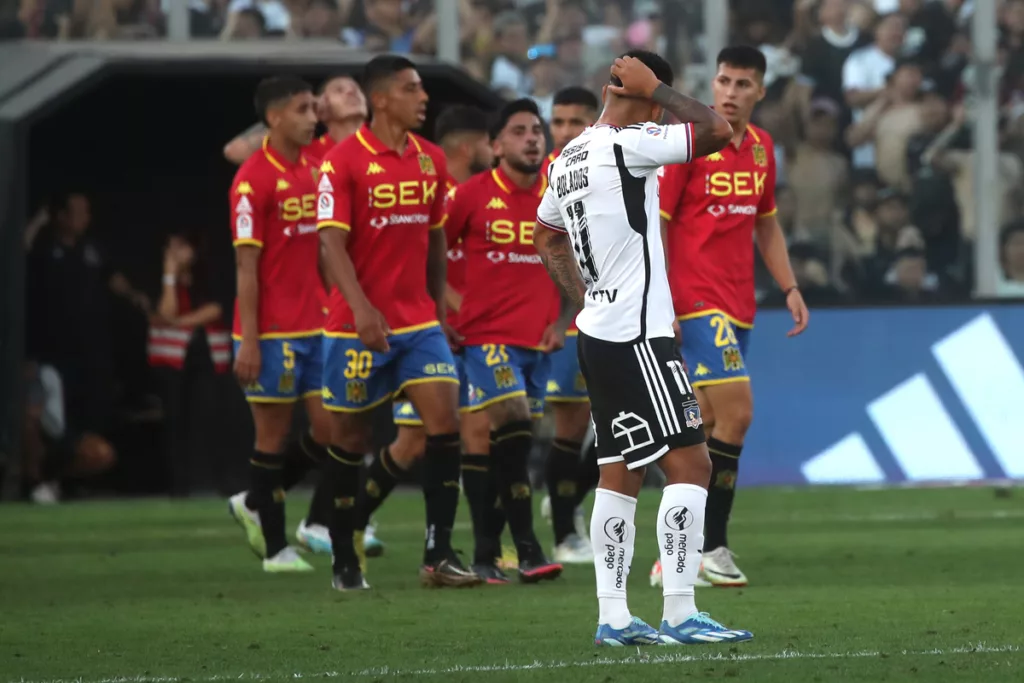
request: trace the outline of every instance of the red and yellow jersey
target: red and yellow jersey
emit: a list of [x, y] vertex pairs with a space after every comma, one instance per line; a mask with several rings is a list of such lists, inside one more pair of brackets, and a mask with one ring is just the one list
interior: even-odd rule
[[[465, 290], [465, 257], [461, 242], [449, 248], [447, 254], [447, 285], [462, 296]], [[446, 184], [446, 201], [451, 198], [457, 185], [450, 177]], [[449, 306], [448, 311], [448, 322], [450, 326], [456, 327], [458, 313]]]
[[775, 215], [775, 192], [776, 172], [773, 143], [766, 131], [750, 125], [739, 146], [731, 144], [724, 149], [688, 164], [666, 166], [660, 182], [661, 216], [669, 221], [668, 234], [669, 276], [676, 314], [681, 318], [694, 317], [712, 311], [721, 311], [743, 326], [752, 327], [756, 310], [754, 284], [754, 249], [753, 232], [757, 218]]
[[[427, 265], [429, 246], [429, 230], [443, 228], [445, 189], [448, 178], [445, 158], [439, 147], [410, 133], [403, 154], [389, 149], [365, 126], [360, 130], [331, 149], [322, 162], [317, 201], [317, 229], [341, 229], [349, 233], [347, 246], [358, 280], [371, 304], [382, 313], [394, 333], [406, 332], [437, 324], [436, 305], [427, 290]], [[356, 334], [352, 310], [336, 288], [330, 296], [326, 333]]]
[[[561, 316], [561, 303], [562, 299], [561, 294], [557, 286], [552, 283], [554, 287], [553, 301], [549, 315], [549, 320], [552, 324]], [[543, 161], [540, 173], [547, 180], [551, 162], [557, 159], [562, 150], [556, 150], [549, 154]], [[567, 333], [576, 334], [578, 329], [574, 317], [567, 329]]]
[[315, 138], [307, 145], [303, 149], [303, 153], [309, 160], [314, 161], [319, 164], [330, 150], [338, 143], [332, 138], [328, 132], [324, 134]]
[[445, 227], [450, 247], [460, 241], [465, 258], [465, 293], [458, 321], [458, 329], [468, 347], [492, 342], [533, 349], [538, 346], [548, 323], [547, 314], [553, 293], [551, 280], [535, 249], [533, 239], [537, 210], [547, 185], [546, 177], [539, 175], [534, 187], [525, 189], [517, 187], [499, 168], [476, 175], [456, 189], [449, 199]]
[[[247, 245], [260, 248], [258, 279], [259, 287], [258, 331], [261, 338], [314, 336], [320, 334], [323, 326], [322, 298], [323, 288], [318, 269], [319, 241], [316, 231], [316, 166], [302, 154], [296, 163], [289, 162], [271, 148], [265, 138], [262, 149], [245, 161], [237, 171], [229, 195], [234, 247]], [[241, 327], [236, 300], [233, 333], [236, 339], [241, 339]]]

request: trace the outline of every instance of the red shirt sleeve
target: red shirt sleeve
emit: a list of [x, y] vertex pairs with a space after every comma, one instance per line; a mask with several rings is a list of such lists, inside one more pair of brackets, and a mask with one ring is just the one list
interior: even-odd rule
[[322, 161], [318, 183], [317, 218], [317, 229], [337, 228], [350, 232], [354, 223], [352, 199], [353, 193], [350, 165], [340, 156], [332, 150]]
[[470, 211], [470, 203], [467, 198], [471, 193], [470, 188], [464, 186], [460, 187], [453, 187], [446, 195], [446, 214], [444, 218], [444, 227], [449, 248], [453, 247], [459, 240], [464, 238], [464, 234], [467, 228]]
[[435, 167], [437, 174], [437, 191], [430, 212], [430, 223], [431, 229], [438, 229], [445, 228], [445, 224], [447, 197], [446, 187], [447, 189], [449, 182], [446, 160], [443, 154], [433, 154]]
[[758, 205], [758, 209], [757, 214], [758, 218], [774, 216], [777, 213], [775, 195], [776, 175], [776, 167], [774, 145], [773, 143], [766, 146], [768, 169], [764, 192]]
[[244, 165], [236, 175], [229, 194], [231, 217], [232, 240], [235, 247], [246, 245], [263, 247], [267, 211], [266, 210], [267, 203], [273, 199], [258, 180], [250, 165]]
[[664, 167], [664, 173], [660, 179], [659, 191], [660, 199], [660, 213], [662, 218], [672, 221], [677, 214], [691, 170], [690, 166], [686, 164], [672, 164]]

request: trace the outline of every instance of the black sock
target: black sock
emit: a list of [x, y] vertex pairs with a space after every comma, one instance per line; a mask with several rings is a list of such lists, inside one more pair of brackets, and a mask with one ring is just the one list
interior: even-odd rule
[[308, 443], [315, 444], [308, 432], [304, 432], [299, 438], [290, 441], [285, 451], [282, 484], [285, 490], [290, 490], [302, 481], [310, 470], [319, 465], [321, 461], [317, 453], [309, 450]]
[[320, 476], [314, 491], [306, 517], [306, 524], [311, 525], [329, 526], [333, 508], [333, 501], [327, 479], [323, 474], [323, 468], [330, 457], [327, 447], [314, 441], [311, 436], [307, 433], [300, 442], [305, 456], [308, 461], [315, 464], [320, 471]]
[[[462, 482], [470, 510], [474, 536], [474, 563], [491, 563], [500, 553], [500, 530], [497, 538], [493, 535], [491, 525], [487, 524], [492, 518], [495, 505], [496, 489], [493, 483], [493, 476], [490, 465], [490, 457], [486, 455], [463, 454], [461, 461]], [[504, 521], [502, 516], [502, 526]]]
[[387, 446], [373, 460], [367, 469], [364, 480], [358, 495], [355, 525], [356, 530], [365, 531], [371, 516], [383, 503], [396, 486], [402, 475], [402, 470], [393, 459]]
[[492, 433], [492, 456], [497, 479], [499, 495], [520, 560], [537, 558], [540, 553], [540, 547], [533, 529], [532, 496], [528, 467], [528, 461], [533, 443], [532, 424], [529, 420], [506, 424]]
[[[499, 493], [498, 476], [492, 458], [492, 466], [487, 481], [486, 496], [484, 500], [484, 508], [485, 514], [483, 527], [487, 536], [492, 541], [493, 553], [489, 561], [493, 562], [495, 558], [501, 558], [501, 537], [506, 525], [506, 517]], [[494, 446], [492, 442], [491, 446], [493, 454]]]
[[322, 484], [328, 487], [332, 508], [329, 526], [333, 552], [334, 572], [338, 572], [343, 568], [356, 565], [358, 561], [353, 542], [354, 523], [356, 510], [355, 506], [358, 493], [362, 455], [349, 453], [338, 447], [333, 446], [328, 449], [329, 458], [325, 461], [323, 473], [325, 480]]
[[285, 494], [283, 486], [284, 456], [280, 454], [272, 454], [255, 451], [250, 461], [250, 485], [246, 500], [246, 507], [259, 513], [261, 525], [266, 544], [266, 558], [272, 557], [286, 547], [284, 502]]
[[595, 442], [592, 442], [583, 454], [581, 458], [577, 472], [577, 481], [575, 507], [578, 507], [585, 501], [590, 492], [596, 488], [600, 478], [600, 469], [597, 463], [597, 450]]
[[426, 519], [427, 529], [424, 554], [424, 563], [430, 565], [452, 556], [451, 537], [456, 515], [460, 493], [459, 477], [460, 473], [460, 434], [454, 433], [442, 435], [427, 435], [423, 471], [423, 487], [426, 506]]
[[555, 545], [561, 544], [569, 534], [575, 533], [574, 516], [577, 494], [577, 474], [580, 464], [580, 451], [582, 445], [578, 442], [555, 438], [551, 443], [546, 466], [546, 481], [551, 503], [552, 520], [554, 532]]
[[712, 472], [707, 501], [705, 521], [705, 535], [704, 550], [709, 551], [721, 547], [728, 547], [727, 534], [727, 527], [733, 504], [738, 473], [738, 467], [742, 446], [724, 443], [712, 437], [708, 439], [707, 443], [712, 465]]

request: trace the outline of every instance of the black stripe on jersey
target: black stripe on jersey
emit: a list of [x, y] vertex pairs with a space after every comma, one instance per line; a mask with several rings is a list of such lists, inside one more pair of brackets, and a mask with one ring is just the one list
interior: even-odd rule
[[651, 265], [648, 241], [648, 224], [646, 206], [646, 177], [636, 178], [628, 170], [624, 157], [623, 149], [620, 144], [614, 144], [613, 149], [621, 184], [621, 190], [628, 222], [632, 230], [640, 235], [643, 243], [644, 263], [644, 284], [641, 313], [639, 341], [646, 339], [646, 321], [648, 298], [651, 281]]
[[641, 130], [642, 126], [639, 124], [632, 124], [625, 127], [624, 130]]

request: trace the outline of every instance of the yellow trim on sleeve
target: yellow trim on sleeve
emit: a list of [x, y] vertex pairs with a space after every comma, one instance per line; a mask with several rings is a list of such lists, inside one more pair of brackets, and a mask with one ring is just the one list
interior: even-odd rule
[[667, 212], [663, 210], [660, 210], [660, 215], [663, 219], [671, 221], [672, 220], [672, 216]]
[[737, 377], [714, 380], [698, 381], [691, 381], [691, 385], [695, 388], [700, 388], [725, 384], [729, 383], [746, 382], [750, 383], [750, 378], [746, 376], [741, 377]]
[[746, 323], [741, 321], [720, 309], [708, 309], [710, 310], [687, 314], [678, 317], [678, 321], [683, 321], [715, 315], [720, 315], [726, 318], [735, 325], [743, 329], [753, 329], [754, 325], [751, 323]]
[[317, 231], [329, 228], [335, 228], [350, 232], [351, 230], [351, 226], [345, 223], [337, 221], [319, 221], [317, 224]]
[[440, 223], [430, 226], [431, 231], [435, 230], [444, 229], [446, 220], [445, 222], [443, 219]]
[[259, 240], [248, 238], [244, 239], [240, 239], [233, 241], [233, 246], [237, 248], [237, 247], [242, 246], [252, 246], [260, 248], [264, 246], [263, 242]]
[[775, 216], [777, 213], [777, 207], [766, 213], [758, 215], [757, 218], [765, 218]]

